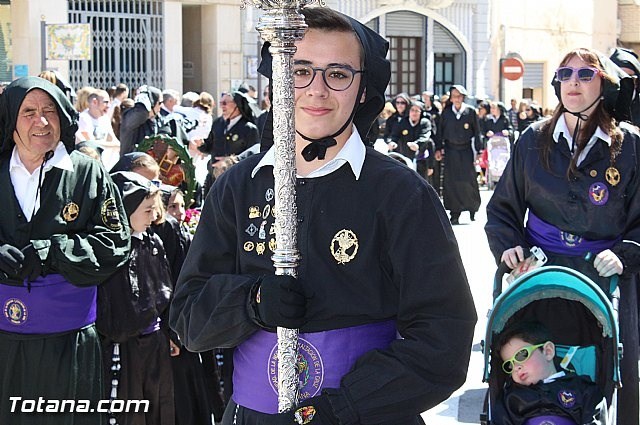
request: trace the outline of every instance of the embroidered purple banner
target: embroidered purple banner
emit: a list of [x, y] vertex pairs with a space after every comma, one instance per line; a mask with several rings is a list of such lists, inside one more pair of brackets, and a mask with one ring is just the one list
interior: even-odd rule
[[79, 329], [94, 322], [96, 318], [96, 301], [97, 287], [77, 287], [71, 284], [61, 274], [51, 274], [44, 277], [40, 277], [31, 283], [30, 292], [26, 286], [13, 286], [0, 284], [0, 306], [2, 310], [0, 321], [0, 330], [13, 333], [28, 334], [50, 334]]
[[580, 236], [571, 234], [560, 229], [546, 222], [539, 218], [529, 210], [526, 231], [527, 242], [532, 246], [537, 246], [546, 252], [564, 255], [575, 256], [582, 256], [588, 252], [596, 254], [604, 250], [609, 249], [619, 242], [620, 238], [612, 240], [588, 240]]
[[[349, 371], [358, 358], [369, 351], [388, 347], [391, 342], [398, 338], [395, 321], [389, 321], [315, 333], [299, 333], [298, 360], [300, 387], [299, 400], [304, 400], [319, 394], [322, 388], [339, 388], [341, 378]], [[233, 399], [237, 404], [259, 412], [271, 414], [278, 413], [277, 380], [278, 361], [277, 356], [277, 334], [261, 330], [257, 332], [235, 349], [234, 356], [233, 387]]]

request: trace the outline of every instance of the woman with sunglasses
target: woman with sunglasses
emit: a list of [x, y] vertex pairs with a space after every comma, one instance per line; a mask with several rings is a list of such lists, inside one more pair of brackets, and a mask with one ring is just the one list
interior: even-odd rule
[[[534, 246], [541, 247], [548, 257], [548, 264], [562, 265], [583, 272], [608, 293], [610, 276], [619, 275], [621, 295], [619, 318], [625, 355], [621, 365], [623, 388], [619, 396], [619, 424], [638, 424], [638, 376], [637, 287], [636, 274], [640, 269], [640, 138], [636, 128], [623, 121], [628, 119], [633, 86], [631, 79], [605, 56], [589, 49], [575, 49], [565, 56], [555, 74], [552, 84], [560, 102], [551, 118], [531, 125], [520, 137], [487, 209], [488, 222], [485, 228], [491, 250], [496, 259], [514, 268], [525, 259], [524, 249]], [[592, 260], [584, 261], [586, 253], [594, 255]]]
[[[401, 121], [404, 116], [408, 115], [409, 107], [411, 99], [407, 93], [399, 93], [391, 102], [392, 106], [395, 108], [395, 112], [388, 118], [385, 123], [384, 138], [386, 142], [391, 142], [391, 137], [395, 126]], [[390, 145], [390, 150], [392, 150]]]
[[502, 364], [502, 370], [508, 377], [505, 384], [501, 401], [495, 405], [493, 416], [494, 422], [498, 424], [543, 423], [566, 424], [591, 424], [597, 406], [604, 398], [598, 386], [587, 378], [563, 370], [558, 371], [554, 363], [555, 347], [549, 330], [538, 322], [519, 322], [504, 331], [500, 336], [494, 353], [499, 353]]

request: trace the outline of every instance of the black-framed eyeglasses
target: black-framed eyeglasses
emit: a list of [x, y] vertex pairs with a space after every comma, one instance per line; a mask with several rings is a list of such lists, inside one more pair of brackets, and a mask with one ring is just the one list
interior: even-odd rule
[[353, 82], [356, 74], [365, 72], [362, 70], [355, 70], [347, 66], [338, 66], [323, 68], [302, 64], [294, 64], [293, 70], [294, 76], [294, 86], [299, 89], [308, 87], [313, 81], [317, 72], [321, 72], [325, 85], [332, 90], [337, 91], [343, 91], [348, 89]]

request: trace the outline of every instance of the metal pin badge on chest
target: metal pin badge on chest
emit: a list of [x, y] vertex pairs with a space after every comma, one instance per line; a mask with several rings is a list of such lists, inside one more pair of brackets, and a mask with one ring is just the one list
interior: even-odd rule
[[603, 205], [607, 203], [609, 195], [608, 187], [602, 182], [597, 182], [592, 184], [589, 188], [589, 199], [593, 205]]
[[62, 215], [65, 220], [65, 221], [70, 222], [76, 220], [79, 214], [79, 206], [73, 202], [68, 202], [64, 207], [62, 213]]
[[598, 177], [597, 176], [597, 170], [593, 169], [589, 173], [592, 178]]
[[344, 264], [350, 262], [356, 256], [359, 246], [358, 238], [354, 232], [346, 229], [341, 229], [333, 238], [330, 247], [331, 253], [338, 263], [339, 264]]
[[260, 208], [257, 206], [251, 206], [249, 209], [249, 219], [252, 219], [261, 217], [261, 215]]
[[469, 127], [469, 123], [464, 123], [464, 126], [463, 126], [465, 130], [468, 130], [470, 126]]
[[405, 129], [402, 131], [402, 135], [406, 135], [405, 136], [409, 134], [407, 133], [409, 133], [407, 129]]
[[266, 190], [265, 195], [265, 199], [268, 203], [269, 202], [274, 199], [274, 189], [270, 188]]
[[239, 138], [240, 137], [236, 134], [233, 134], [232, 138], [232, 142], [233, 140], [234, 142], [238, 140]]
[[619, 171], [614, 167], [609, 167], [605, 172], [605, 177], [607, 181], [611, 186], [615, 186], [620, 182], [621, 176]]

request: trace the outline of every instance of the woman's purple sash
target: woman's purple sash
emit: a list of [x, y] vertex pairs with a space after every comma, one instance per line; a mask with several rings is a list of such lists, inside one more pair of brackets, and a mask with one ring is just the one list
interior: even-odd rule
[[611, 240], [589, 240], [577, 235], [570, 234], [544, 221], [538, 217], [529, 210], [526, 231], [527, 242], [532, 246], [538, 246], [545, 252], [571, 256], [582, 256], [588, 252], [595, 254], [612, 247], [622, 239], [618, 238]]
[[[392, 341], [398, 338], [395, 321], [387, 321], [379, 323], [313, 333], [300, 333], [298, 348], [300, 390], [299, 394], [300, 400], [305, 400], [319, 394], [322, 388], [338, 388], [343, 376], [348, 373], [358, 358], [369, 351], [388, 347]], [[233, 399], [237, 404], [259, 412], [270, 414], [278, 413], [277, 378], [278, 363], [277, 354], [277, 337], [275, 333], [260, 330], [236, 348], [234, 354], [233, 389]]]
[[96, 316], [96, 302], [97, 286], [77, 287], [71, 284], [61, 274], [51, 274], [44, 277], [40, 277], [31, 283], [30, 289], [25, 286], [13, 286], [0, 284], [0, 306], [2, 310], [0, 321], [0, 330], [12, 333], [27, 334], [53, 334], [78, 329], [95, 322]]

